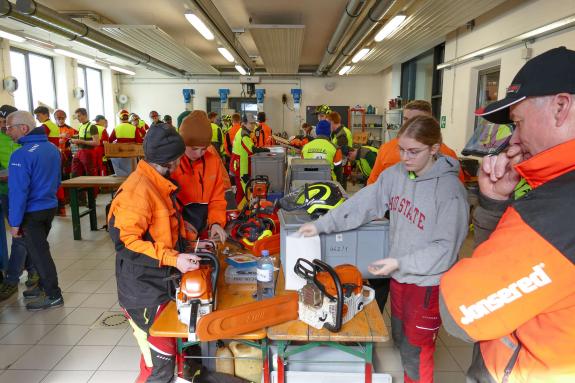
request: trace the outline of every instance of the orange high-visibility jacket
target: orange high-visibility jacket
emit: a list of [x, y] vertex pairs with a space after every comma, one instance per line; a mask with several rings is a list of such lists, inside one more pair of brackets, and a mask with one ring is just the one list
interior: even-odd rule
[[237, 123], [234, 123], [225, 136], [225, 143], [224, 148], [226, 153], [228, 157], [232, 157], [233, 143], [237, 132], [241, 130], [241, 124]]
[[140, 161], [136, 169], [120, 187], [112, 202], [108, 217], [108, 229], [117, 253], [116, 272], [120, 304], [125, 308], [142, 308], [160, 304], [169, 301], [169, 286], [165, 279], [172, 271], [169, 266], [176, 267], [177, 255], [185, 250], [185, 239], [190, 240], [194, 238], [185, 232], [184, 226], [176, 199], [177, 186], [161, 175], [145, 161]]
[[475, 354], [469, 374], [477, 382], [565, 383], [575, 381], [575, 231], [573, 225], [575, 210], [575, 139], [547, 150], [519, 164], [516, 169], [534, 190], [510, 204], [491, 236], [477, 248], [471, 258], [462, 260], [443, 276], [440, 287], [440, 306], [444, 326], [452, 335], [478, 342], [480, 352]]
[[258, 127], [251, 133], [251, 137], [253, 141], [255, 146], [259, 147], [263, 147], [270, 146], [274, 145], [275, 141], [272, 136], [272, 129], [265, 123], [263, 122], [258, 124]]
[[229, 183], [229, 176], [227, 182], [224, 177], [225, 169], [220, 157], [210, 144], [209, 148], [201, 158], [192, 162], [185, 154], [181, 159], [179, 168], [170, 176], [178, 183], [180, 190], [178, 194], [178, 199], [184, 206], [193, 203], [207, 204], [208, 208], [207, 223], [208, 227], [215, 223], [219, 224], [221, 227], [225, 227], [226, 221], [226, 208], [227, 204], [225, 198], [226, 183]]
[[[386, 169], [400, 162], [398, 139], [394, 138], [380, 146], [375, 163], [367, 183], [368, 185], [374, 183], [382, 172]], [[457, 154], [446, 145], [442, 143], [440, 147], [440, 152], [445, 155], [458, 159]], [[462, 170], [460, 168], [459, 175], [459, 179], [464, 183], [464, 175]]]

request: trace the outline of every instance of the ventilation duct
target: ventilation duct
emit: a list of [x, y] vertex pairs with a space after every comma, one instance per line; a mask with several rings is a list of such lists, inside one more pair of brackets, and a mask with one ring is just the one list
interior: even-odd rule
[[305, 28], [303, 25], [250, 25], [249, 30], [252, 37], [258, 49], [260, 55], [263, 61], [267, 72], [271, 74], [297, 74], [299, 69], [299, 64], [303, 43]]
[[352, 22], [360, 15], [366, 0], [349, 0], [342, 16], [329, 42], [325, 53], [316, 72], [317, 76], [324, 75], [327, 71], [330, 63], [332, 59], [336, 54], [340, 44], [342, 41], [344, 36]]

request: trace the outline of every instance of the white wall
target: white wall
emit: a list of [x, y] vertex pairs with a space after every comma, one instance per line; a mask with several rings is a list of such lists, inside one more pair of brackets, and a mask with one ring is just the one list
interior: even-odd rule
[[[261, 77], [261, 83], [256, 85], [256, 89], [261, 88], [266, 89], [264, 107], [269, 124], [275, 132], [287, 131], [291, 135], [296, 134], [297, 130], [305, 118], [306, 105], [328, 104], [333, 105], [372, 105], [381, 109], [387, 102], [384, 96], [383, 75], [376, 76], [341, 76], [328, 78], [306, 77], [280, 78], [276, 79]], [[219, 97], [218, 88], [230, 88], [230, 97], [240, 97], [241, 87], [237, 77], [217, 79], [182, 80], [165, 78], [147, 71], [141, 71], [134, 77], [122, 76], [120, 92], [129, 96], [130, 102], [126, 107], [130, 110], [135, 112], [146, 119], [150, 110], [157, 110], [161, 115], [168, 114], [172, 115], [175, 124], [177, 116], [184, 110], [182, 88], [195, 88], [194, 109], [206, 110], [206, 97]], [[302, 94], [301, 107], [299, 112], [289, 110], [281, 103], [282, 95], [286, 94], [289, 100], [288, 104], [290, 108], [294, 105], [291, 95], [291, 88], [302, 88]], [[325, 89], [325, 83], [334, 82], [336, 86], [332, 92]]]
[[[501, 69], [498, 97], [503, 97], [514, 76], [525, 62], [521, 57], [521, 50], [526, 46], [520, 45], [492, 54], [486, 55], [483, 59], [456, 66], [444, 71], [442, 107], [441, 115], [446, 116], [446, 127], [443, 131], [444, 141], [456, 151], [460, 152], [473, 132], [474, 120], [473, 114], [476, 104], [478, 71], [499, 65]], [[472, 31], [459, 30], [446, 37], [445, 61], [473, 52], [498, 42], [545, 25], [549, 23], [575, 14], [575, 0], [534, 0], [530, 1], [514, 1], [518, 4], [511, 9], [486, 15], [476, 20], [476, 28]], [[552, 48], [564, 45], [571, 49], [575, 49], [575, 29], [571, 28], [537, 40], [529, 45], [533, 50], [533, 57]]]
[[[0, 70], [0, 79], [3, 79], [11, 75], [11, 66], [9, 52], [10, 45], [8, 39], [0, 39], [0, 63], [1, 61]], [[0, 106], [5, 104], [14, 105], [14, 98], [12, 94], [5, 90], [2, 84], [0, 84]]]

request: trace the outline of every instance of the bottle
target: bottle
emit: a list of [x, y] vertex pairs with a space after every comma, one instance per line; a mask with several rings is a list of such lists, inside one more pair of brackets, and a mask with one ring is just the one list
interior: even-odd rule
[[269, 250], [262, 250], [261, 256], [258, 260], [257, 265], [257, 300], [260, 301], [274, 296], [274, 266], [272, 258], [269, 255]]

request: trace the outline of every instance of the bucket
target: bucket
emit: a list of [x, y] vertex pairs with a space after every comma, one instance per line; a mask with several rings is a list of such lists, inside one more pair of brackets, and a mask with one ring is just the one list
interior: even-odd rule
[[229, 348], [222, 342], [218, 342], [216, 351], [215, 355], [217, 358], [215, 362], [215, 366], [216, 372], [219, 372], [227, 374], [234, 375], [234, 364], [233, 355]]
[[[234, 341], [229, 343], [229, 347], [235, 358], [235, 376], [254, 382], [260, 383], [262, 375], [262, 353], [259, 349]], [[236, 359], [238, 358], [251, 358], [249, 359]]]

